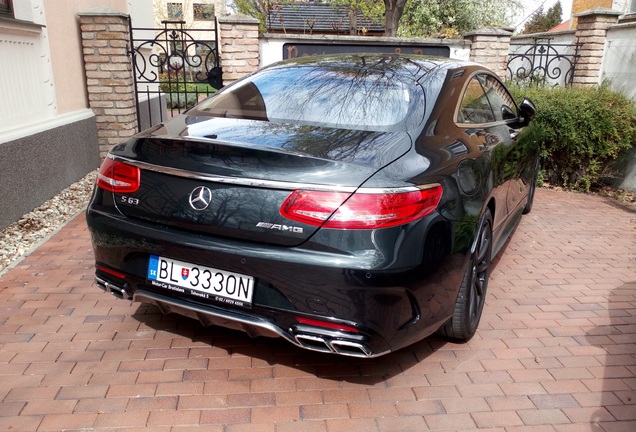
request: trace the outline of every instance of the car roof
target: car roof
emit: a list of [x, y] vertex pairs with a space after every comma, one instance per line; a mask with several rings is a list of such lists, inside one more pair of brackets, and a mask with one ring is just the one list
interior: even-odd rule
[[384, 73], [399, 74], [402, 78], [410, 77], [416, 82], [429, 75], [465, 67], [486, 68], [476, 63], [460, 60], [440, 57], [400, 54], [338, 54], [302, 57], [293, 59], [287, 59], [269, 66], [263, 69], [303, 67], [322, 68], [334, 70], [339, 69], [369, 70], [378, 73]]

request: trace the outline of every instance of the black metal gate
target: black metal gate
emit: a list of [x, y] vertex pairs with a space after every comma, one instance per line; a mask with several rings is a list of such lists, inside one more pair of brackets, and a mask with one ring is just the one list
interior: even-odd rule
[[138, 127], [141, 131], [191, 107], [198, 101], [214, 92], [222, 86], [222, 74], [218, 51], [218, 27], [216, 19], [209, 22], [214, 24], [214, 28], [204, 29], [184, 29], [185, 21], [162, 21], [163, 28], [133, 28], [129, 16], [129, 23], [131, 44], [130, 51], [132, 58]]
[[545, 39], [535, 39], [534, 43], [511, 43], [507, 66], [507, 79], [527, 84], [540, 84], [566, 86], [572, 84], [576, 69], [577, 60], [580, 56], [579, 51], [582, 43], [564, 44], [552, 43], [550, 38]]

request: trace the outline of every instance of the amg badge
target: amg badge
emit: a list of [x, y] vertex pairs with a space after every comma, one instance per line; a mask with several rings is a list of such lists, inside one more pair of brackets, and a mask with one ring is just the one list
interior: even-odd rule
[[267, 223], [268, 222], [260, 222], [256, 224], [256, 226], [262, 228], [274, 230], [285, 231], [296, 233], [303, 233], [303, 228], [301, 227], [287, 226], [287, 225]]

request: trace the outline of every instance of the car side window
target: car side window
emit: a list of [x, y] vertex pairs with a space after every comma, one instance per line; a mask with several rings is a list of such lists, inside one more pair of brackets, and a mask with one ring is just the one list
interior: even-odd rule
[[495, 121], [503, 121], [517, 118], [517, 108], [513, 98], [501, 83], [501, 82], [492, 76], [488, 75], [480, 75], [479, 77], [492, 108], [495, 117]]
[[474, 124], [495, 122], [495, 117], [488, 98], [480, 81], [478, 76], [472, 78], [467, 86], [458, 111], [457, 118], [457, 123]]

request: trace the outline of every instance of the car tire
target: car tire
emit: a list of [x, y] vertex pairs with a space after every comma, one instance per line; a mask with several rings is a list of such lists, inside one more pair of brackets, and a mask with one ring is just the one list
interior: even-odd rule
[[534, 174], [532, 178], [528, 193], [527, 200], [526, 204], [522, 212], [523, 215], [530, 213], [532, 209], [537, 185], [538, 178], [539, 162], [539, 158], [537, 154], [534, 164]]
[[475, 247], [463, 277], [451, 319], [440, 329], [440, 333], [449, 338], [461, 341], [466, 341], [473, 337], [477, 329], [481, 317], [485, 302], [491, 266], [493, 241], [493, 233], [492, 228], [493, 224], [491, 212], [487, 209], [482, 217], [478, 232], [475, 239]]

